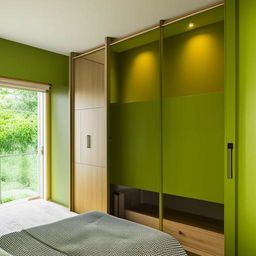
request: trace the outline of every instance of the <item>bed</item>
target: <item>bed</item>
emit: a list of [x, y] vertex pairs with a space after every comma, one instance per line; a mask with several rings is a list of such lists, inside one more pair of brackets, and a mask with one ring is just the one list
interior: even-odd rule
[[185, 256], [186, 254], [176, 239], [160, 231], [103, 213], [94, 211], [66, 219], [53, 223], [8, 234], [0, 237], [0, 255], [27, 256], [61, 256], [65, 255], [80, 256], [130, 256]]

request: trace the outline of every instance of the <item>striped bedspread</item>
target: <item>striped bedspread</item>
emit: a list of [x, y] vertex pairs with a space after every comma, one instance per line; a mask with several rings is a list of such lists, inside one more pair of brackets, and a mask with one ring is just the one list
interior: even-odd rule
[[121, 219], [99, 212], [91, 212], [83, 214], [60, 221], [54, 223], [33, 228], [5, 235], [0, 238], [0, 255], [27, 256], [61, 256], [65, 255], [76, 256], [155, 256], [184, 256], [186, 254], [176, 239], [162, 232], [125, 220]]

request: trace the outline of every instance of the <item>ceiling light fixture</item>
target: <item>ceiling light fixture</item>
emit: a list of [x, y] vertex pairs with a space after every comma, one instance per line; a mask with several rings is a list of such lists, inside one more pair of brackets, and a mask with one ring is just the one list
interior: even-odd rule
[[194, 26], [194, 23], [189, 23], [188, 27], [191, 28], [195, 27]]

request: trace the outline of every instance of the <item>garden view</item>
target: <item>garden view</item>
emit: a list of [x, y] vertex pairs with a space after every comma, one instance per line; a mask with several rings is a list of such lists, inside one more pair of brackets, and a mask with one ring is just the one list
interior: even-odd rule
[[3, 88], [0, 88], [0, 203], [3, 203], [14, 200], [32, 196], [38, 194], [38, 156], [37, 152], [38, 144], [38, 92]]

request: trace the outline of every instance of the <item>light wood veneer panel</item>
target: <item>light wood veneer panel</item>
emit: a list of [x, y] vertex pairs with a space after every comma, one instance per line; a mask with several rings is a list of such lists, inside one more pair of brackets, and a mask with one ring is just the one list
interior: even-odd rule
[[98, 51], [92, 54], [87, 55], [84, 57], [85, 59], [100, 63], [101, 64], [105, 64], [105, 51], [104, 49], [99, 51]]
[[125, 218], [131, 221], [144, 225], [151, 227], [155, 229], [159, 229], [159, 219], [155, 217], [150, 216], [146, 216], [145, 218], [145, 214], [143, 214], [130, 210], [125, 210]]
[[95, 210], [103, 212], [107, 212], [107, 196], [106, 198], [107, 192], [107, 181], [106, 168], [97, 167], [79, 164], [75, 164], [74, 180], [75, 184], [74, 189], [74, 210], [78, 213], [82, 213], [90, 211]]
[[97, 63], [93, 61], [87, 60], [83, 58], [75, 59], [74, 84], [74, 108], [77, 109], [93, 108], [98, 107], [104, 107], [105, 103], [104, 90], [104, 65]]
[[211, 231], [197, 227], [173, 221], [168, 220], [164, 220], [163, 223], [164, 228], [164, 232], [165, 232], [173, 236], [185, 247], [195, 249], [191, 252], [196, 252], [200, 255], [216, 255], [220, 256], [224, 255], [224, 235], [216, 232]]
[[75, 110], [74, 113], [74, 129], [74, 157], [75, 163], [80, 163], [81, 161], [81, 156], [80, 158], [81, 153], [81, 149], [80, 151], [81, 145], [81, 137], [80, 139], [81, 131], [81, 120], [80, 116], [81, 116], [80, 110]]
[[[104, 167], [106, 166], [106, 150], [105, 145], [106, 141], [105, 138], [106, 134], [105, 129], [105, 108], [97, 108], [95, 109], [88, 109], [80, 111], [80, 151], [80, 163], [84, 164], [97, 166]], [[87, 135], [91, 136], [91, 144], [90, 148], [87, 147]]]
[[[180, 242], [184, 249], [188, 251], [196, 254], [202, 256], [224, 256], [224, 236], [223, 234], [205, 229], [190, 225], [182, 223], [165, 219], [163, 221], [164, 232], [168, 233], [174, 237]], [[159, 225], [159, 219], [155, 217], [150, 216], [130, 210], [125, 210], [126, 219], [157, 229]]]

